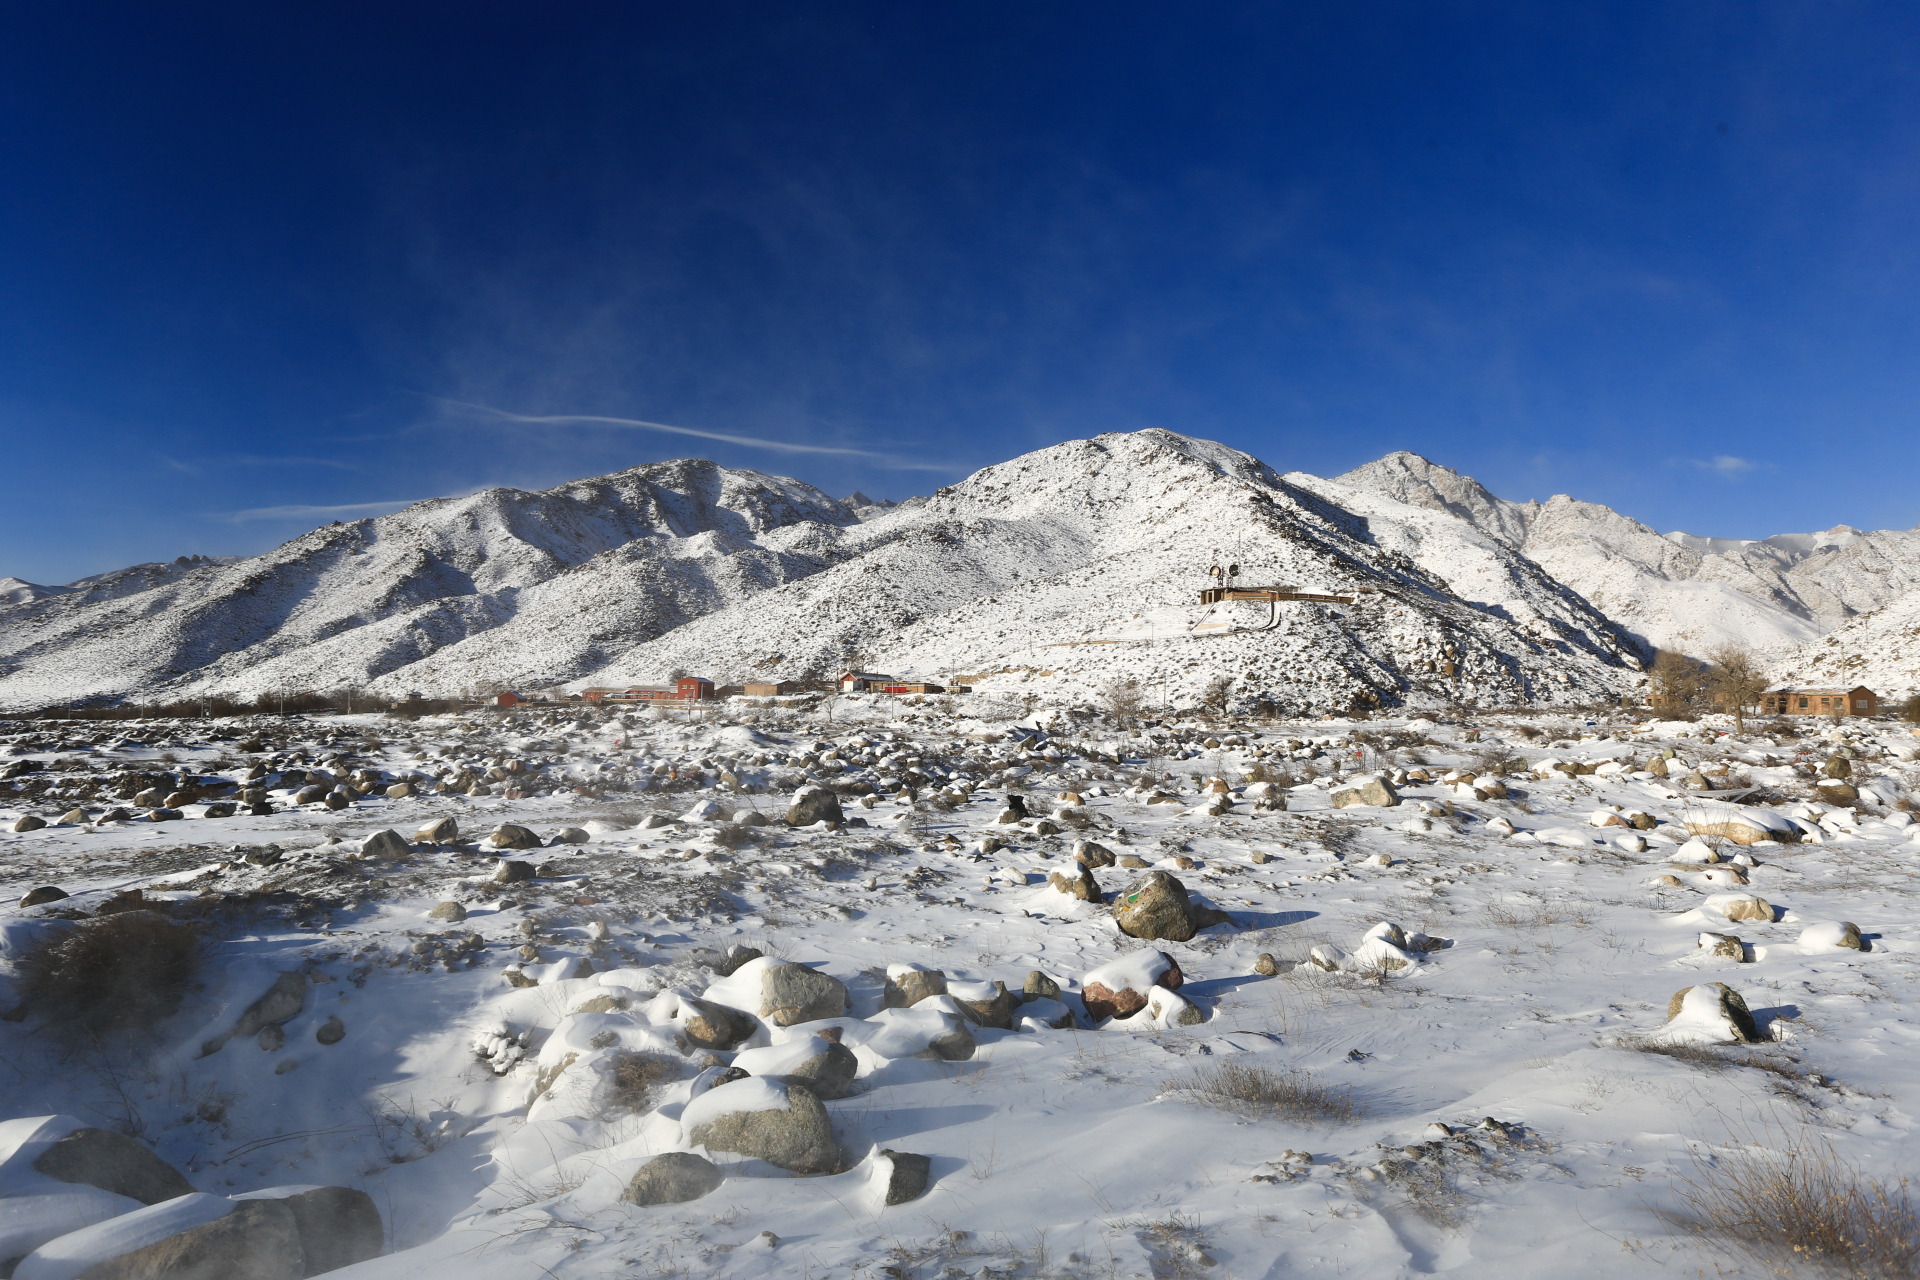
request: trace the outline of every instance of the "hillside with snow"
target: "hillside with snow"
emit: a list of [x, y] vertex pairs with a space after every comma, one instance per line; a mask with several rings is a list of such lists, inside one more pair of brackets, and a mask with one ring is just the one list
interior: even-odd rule
[[1920, 592], [1911, 593], [1876, 611], [1862, 615], [1786, 656], [1772, 671], [1777, 683], [1817, 687], [1828, 686], [1855, 687], [1863, 684], [1876, 691], [1884, 702], [1901, 700], [1920, 691]]
[[1781, 657], [1860, 614], [1881, 608], [1920, 587], [1920, 530], [1859, 531], [1844, 525], [1816, 534], [1782, 534], [1762, 540], [1715, 539], [1676, 532], [1664, 535], [1605, 506], [1556, 495], [1544, 503], [1501, 500], [1472, 479], [1403, 450], [1335, 478], [1341, 492], [1362, 489], [1463, 520], [1520, 551], [1652, 646], [1703, 655], [1724, 640], [1744, 641], [1766, 656]]

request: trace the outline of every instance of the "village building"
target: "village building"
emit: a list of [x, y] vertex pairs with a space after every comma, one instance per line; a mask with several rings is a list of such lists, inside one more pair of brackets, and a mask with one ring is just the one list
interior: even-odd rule
[[842, 674], [837, 684], [841, 692], [873, 692], [893, 694], [924, 694], [945, 692], [945, 687], [935, 683], [905, 679], [879, 673], [850, 671]]
[[1765, 714], [1827, 716], [1871, 716], [1878, 713], [1878, 697], [1872, 690], [1864, 686], [1846, 689], [1832, 687], [1820, 688], [1804, 688], [1781, 686], [1768, 689], [1761, 696], [1761, 708]]
[[793, 681], [751, 681], [744, 684], [743, 695], [756, 697], [779, 696], [791, 692], [793, 688]]
[[588, 702], [652, 703], [708, 701], [715, 699], [715, 687], [712, 681], [694, 676], [684, 676], [669, 684], [628, 686], [624, 688], [595, 687], [583, 690], [582, 695]]

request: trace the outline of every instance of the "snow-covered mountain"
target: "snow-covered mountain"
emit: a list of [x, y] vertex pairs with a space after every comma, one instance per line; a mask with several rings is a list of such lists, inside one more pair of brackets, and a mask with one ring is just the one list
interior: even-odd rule
[[0, 606], [0, 707], [35, 707], [81, 700], [372, 686], [450, 693], [480, 685], [549, 684], [587, 673], [618, 652], [738, 598], [822, 568], [834, 533], [857, 520], [841, 503], [802, 483], [692, 460], [645, 466], [536, 493], [503, 489], [417, 504], [397, 514], [318, 528], [263, 555], [235, 561], [146, 566], [78, 583], [59, 593]]
[[[1341, 506], [1242, 452], [1159, 429], [1063, 443], [981, 471], [916, 507], [881, 515], [841, 534], [837, 564], [696, 620], [618, 657], [595, 681], [644, 680], [672, 667], [703, 668], [727, 676], [795, 677], [857, 666], [1061, 698], [1086, 698], [1119, 678], [1136, 678], [1156, 698], [1189, 704], [1222, 675], [1234, 681], [1236, 697], [1304, 710], [1378, 700], [1587, 701], [1612, 696], [1635, 679], [1640, 665], [1633, 644], [1596, 610], [1504, 543], [1467, 525], [1367, 495], [1364, 512]], [[1198, 606], [1210, 566], [1241, 565], [1240, 583], [1355, 596], [1353, 606], [1286, 603], [1273, 630], [1249, 629], [1267, 620], [1265, 605]]]
[[1920, 590], [1906, 595], [1883, 608], [1852, 619], [1821, 638], [1804, 645], [1781, 660], [1772, 671], [1777, 682], [1808, 686], [1869, 686], [1885, 701], [1901, 700], [1920, 691]]
[[1557, 495], [1545, 502], [1513, 503], [1493, 495], [1476, 481], [1410, 452], [1396, 452], [1336, 478], [1335, 485], [1383, 494], [1401, 503], [1453, 515], [1515, 548], [1650, 644], [1702, 655], [1723, 640], [1742, 640], [1767, 656], [1781, 657], [1853, 618], [1920, 589], [1920, 530], [1864, 532], [1843, 526], [1817, 534], [1784, 534], [1762, 540], [1713, 539], [1677, 532], [1664, 535], [1605, 506]]
[[[189, 566], [131, 594], [105, 584], [0, 606], [0, 706], [361, 686], [386, 694], [650, 679], [678, 666], [734, 681], [751, 675], [822, 676], [854, 663], [1079, 698], [1129, 674], [1172, 701], [1187, 701], [1225, 675], [1240, 698], [1311, 710], [1374, 700], [1588, 701], [1611, 696], [1637, 677], [1636, 645], [1595, 609], [1496, 536], [1374, 494], [1348, 493], [1351, 507], [1230, 448], [1158, 430], [1065, 443], [985, 470], [923, 501], [855, 510], [802, 483], [695, 461], [661, 463], [533, 494], [503, 488], [316, 530], [257, 558]], [[1259, 606], [1198, 607], [1198, 592], [1217, 556], [1243, 565], [1242, 583], [1356, 594], [1355, 605], [1286, 604], [1271, 631]]]

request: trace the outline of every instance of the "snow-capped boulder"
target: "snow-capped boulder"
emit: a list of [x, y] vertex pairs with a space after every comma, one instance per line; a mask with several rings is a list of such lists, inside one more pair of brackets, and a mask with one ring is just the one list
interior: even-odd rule
[[1184, 983], [1184, 976], [1177, 962], [1164, 952], [1152, 949], [1141, 949], [1083, 975], [1082, 999], [1089, 1016], [1096, 1021], [1130, 1017], [1146, 1006], [1154, 988], [1177, 989]]

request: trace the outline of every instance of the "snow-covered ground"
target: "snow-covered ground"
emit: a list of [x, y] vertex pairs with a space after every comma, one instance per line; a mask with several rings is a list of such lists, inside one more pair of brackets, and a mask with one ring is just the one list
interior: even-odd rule
[[[134, 1134], [215, 1197], [298, 1183], [365, 1188], [381, 1211], [391, 1251], [338, 1276], [1222, 1276], [1777, 1274], [1776, 1265], [1729, 1256], [1662, 1217], [1710, 1164], [1821, 1142], [1883, 1181], [1908, 1171], [1917, 1024], [1903, 1014], [1917, 969], [1908, 807], [1917, 740], [1889, 721], [1796, 738], [1551, 715], [1119, 725], [1086, 712], [1041, 709], [1037, 721], [985, 696], [604, 718], [578, 709], [450, 717], [19, 725], [8, 746], [0, 825], [33, 814], [53, 825], [0, 836], [8, 895], [52, 885], [71, 896], [0, 915], [6, 972], [51, 933], [138, 889], [155, 912], [207, 920], [212, 946], [182, 1007], [144, 1039], [74, 1046], [34, 1007], [0, 1026], [7, 1118], [59, 1114]], [[806, 1176], [709, 1148], [726, 1181], [701, 1199], [642, 1207], [619, 1198], [637, 1169], [719, 1112], [782, 1106], [777, 1080], [835, 1028], [859, 1065], [849, 1094], [824, 1102], [845, 1170]], [[1087, 840], [1116, 857], [1088, 873], [1119, 906], [1157, 869], [1230, 918], [1179, 942], [1121, 935], [1111, 905], [1061, 893]], [[844, 1015], [790, 1026], [749, 1016], [739, 1051], [693, 1047], [715, 1005], [757, 1015], [757, 974], [797, 961], [845, 984]], [[1130, 1019], [1094, 1022], [1080, 998], [1083, 978], [1161, 973], [1163, 951], [1185, 982]], [[1207, 1089], [1258, 1068], [1321, 1092], [1321, 1119], [1266, 1113]], [[304, 975], [306, 998], [282, 1032], [203, 1049], [287, 972]], [[1699, 992], [1667, 1023], [1671, 996], [1716, 981], [1745, 996], [1760, 1042], [1689, 1050], [1725, 1027]], [[504, 822], [569, 840], [517, 853], [537, 878], [501, 884], [485, 835]], [[996, 983], [1042, 993], [955, 1050], [957, 999], [991, 1005]], [[804, 787], [838, 790], [848, 826], [793, 828], [778, 821]], [[925, 1193], [889, 1206], [886, 1149], [929, 1157]], [[460, 838], [361, 857], [364, 839], [445, 818]], [[885, 982], [918, 981], [905, 966], [942, 970], [949, 994], [883, 1012]], [[1398, 805], [1334, 807], [1335, 784], [1396, 778]], [[270, 815], [202, 816], [240, 783], [267, 789]], [[200, 795], [159, 823], [130, 794], [190, 784]], [[294, 804], [290, 787], [358, 783], [344, 808]], [[1773, 828], [1802, 839], [1741, 845], [1688, 825], [1728, 832]], [[650, 1089], [618, 1076], [621, 1061], [651, 1053]], [[1853, 798], [1812, 779], [1843, 757]], [[716, 976], [734, 946], [771, 957]], [[1028, 819], [1000, 822], [1008, 792], [1025, 796]], [[1847, 921], [1869, 949], [1836, 948]], [[750, 1078], [716, 1083], [736, 1058]]]

